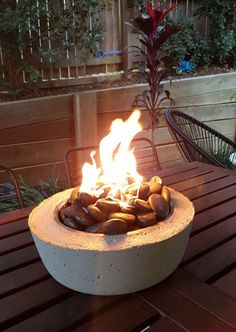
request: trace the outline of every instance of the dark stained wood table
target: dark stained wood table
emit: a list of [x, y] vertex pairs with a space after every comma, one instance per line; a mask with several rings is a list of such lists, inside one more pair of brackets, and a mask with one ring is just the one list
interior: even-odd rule
[[105, 331], [120, 332], [130, 331], [167, 332], [179, 332], [183, 331], [200, 332], [221, 332], [236, 331], [236, 173], [208, 165], [195, 162], [188, 164], [174, 167], [160, 172], [165, 184], [183, 193], [193, 201], [196, 213], [188, 246], [181, 264], [171, 276], [156, 286], [134, 294], [121, 296], [110, 296], [106, 297], [86, 295], [72, 291], [59, 284], [48, 274], [39, 257], [27, 225], [27, 219], [30, 208], [15, 211], [0, 215], [0, 331], [25, 332], [31, 331], [40, 332], [66, 331], [95, 332]]

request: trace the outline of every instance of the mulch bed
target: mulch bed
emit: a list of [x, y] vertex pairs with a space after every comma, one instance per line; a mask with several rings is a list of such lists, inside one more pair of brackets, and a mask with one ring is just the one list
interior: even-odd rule
[[[4, 102], [8, 101], [17, 100], [36, 98], [55, 95], [67, 94], [71, 94], [83, 91], [103, 89], [114, 87], [119, 87], [126, 86], [139, 83], [146, 83], [142, 80], [137, 78], [130, 78], [124, 77], [123, 79], [113, 80], [114, 81], [109, 80], [87, 84], [81, 84], [69, 86], [57, 87], [50, 87], [44, 88], [40, 87], [36, 84], [33, 86], [28, 85], [24, 90], [20, 91], [16, 94], [0, 91], [0, 102]], [[234, 72], [236, 69], [234, 68], [230, 68], [229, 69], [227, 65], [223, 67], [217, 67], [217, 66], [206, 68], [201, 68], [189, 74], [184, 74], [178, 77], [171, 77], [171, 79], [192, 77], [203, 76], [221, 73], [225, 73]]]

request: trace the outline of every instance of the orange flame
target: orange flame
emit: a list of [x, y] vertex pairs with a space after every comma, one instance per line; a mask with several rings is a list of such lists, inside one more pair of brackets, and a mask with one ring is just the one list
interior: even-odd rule
[[118, 192], [122, 201], [125, 201], [125, 195], [128, 185], [128, 179], [131, 177], [137, 188], [141, 187], [142, 177], [136, 170], [136, 160], [132, 149], [129, 148], [133, 137], [143, 129], [139, 121], [141, 113], [136, 109], [126, 121], [119, 119], [114, 120], [112, 123], [109, 134], [101, 140], [99, 148], [100, 148], [100, 152], [101, 168], [98, 168], [94, 159], [95, 151], [91, 153], [92, 164], [88, 163], [84, 163], [82, 170], [83, 178], [80, 191], [83, 191], [94, 194], [98, 197], [101, 193], [101, 189], [98, 189], [98, 182], [110, 187], [109, 196], [115, 198]]

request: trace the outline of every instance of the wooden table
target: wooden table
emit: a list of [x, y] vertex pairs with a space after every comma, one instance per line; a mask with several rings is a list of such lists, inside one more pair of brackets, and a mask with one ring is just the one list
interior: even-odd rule
[[229, 171], [212, 166], [195, 162], [182, 166], [178, 166], [162, 171], [160, 174], [166, 184], [188, 196], [194, 203], [196, 213], [189, 243], [182, 262], [178, 269], [168, 278], [160, 284], [146, 290], [131, 295], [106, 297], [86, 295], [72, 291], [59, 284], [48, 274], [39, 257], [27, 225], [27, 218], [30, 208], [0, 215], [0, 250], [1, 254], [0, 267], [0, 330], [21, 332], [36, 331], [50, 332], [57, 331], [87, 331], [91, 332], [110, 331], [114, 332], [135, 331], [156, 331], [171, 332], [192, 331], [201, 332], [236, 331], [236, 193], [236, 176], [234, 172]]

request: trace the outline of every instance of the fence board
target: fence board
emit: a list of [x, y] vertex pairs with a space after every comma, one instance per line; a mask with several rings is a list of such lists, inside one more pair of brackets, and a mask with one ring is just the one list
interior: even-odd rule
[[22, 143], [38, 141], [55, 139], [60, 138], [72, 138], [74, 135], [74, 124], [72, 118], [67, 118], [63, 119], [53, 120], [47, 122], [37, 123], [21, 126], [14, 127], [1, 130], [1, 139], [0, 143], [1, 145]]
[[196, 118], [200, 121], [212, 121], [212, 119], [216, 120], [220, 120], [226, 118], [231, 119], [235, 119], [236, 117], [236, 104], [234, 103], [228, 103], [230, 102], [223, 104], [205, 105], [197, 106], [178, 107], [178, 110], [186, 113]]
[[22, 167], [28, 165], [34, 165], [52, 162], [62, 161], [65, 150], [72, 146], [74, 142], [72, 138], [66, 139], [59, 139], [55, 140], [25, 143], [8, 145], [4, 145], [0, 146], [1, 163], [8, 165], [10, 168], [17, 167]]
[[[49, 37], [49, 41], [42, 37], [41, 35], [37, 36], [35, 31], [31, 27], [29, 18], [29, 31], [26, 37], [26, 45], [23, 51], [23, 57], [31, 64], [36, 64], [36, 68], [41, 72], [42, 76], [41, 80], [46, 84], [51, 84], [62, 80], [64, 85], [70, 84], [67, 80], [72, 81], [80, 76], [84, 76], [88, 75], [92, 78], [91, 74], [98, 74], [111, 72], [115, 74], [118, 71], [122, 71], [132, 67], [137, 62], [137, 58], [132, 54], [125, 52], [121, 55], [115, 55], [102, 58], [92, 57], [84, 64], [84, 60], [81, 58], [78, 46], [72, 47], [67, 51], [62, 43], [64, 42], [56, 41], [51, 37], [54, 31], [58, 28], [49, 17], [42, 17], [41, 12], [42, 5], [46, 3], [46, 6], [60, 17], [63, 15], [63, 11], [69, 8], [73, 2], [69, 0], [38, 0], [34, 2], [38, 9], [39, 14], [37, 22], [33, 22], [41, 33], [46, 27], [46, 33]], [[125, 21], [130, 22], [132, 17], [126, 1], [115, 0], [110, 11], [104, 9], [100, 15], [105, 28], [104, 40], [100, 43], [99, 48], [104, 51], [108, 51], [121, 50], [128, 46], [136, 45], [140, 45], [137, 34], [123, 26]], [[195, 26], [202, 36], [206, 36], [208, 28], [208, 23], [205, 17], [200, 18], [192, 16], [198, 4], [198, 1], [190, 0], [174, 0], [169, 3], [179, 3], [180, 5], [176, 10], [170, 13], [171, 18], [182, 20], [187, 17], [191, 18]], [[24, 75], [27, 82], [29, 79], [29, 74], [20, 71], [16, 73], [14, 69], [15, 62], [12, 57], [10, 60], [6, 57], [2, 60], [6, 77], [13, 82], [22, 82]], [[39, 47], [48, 51], [55, 49], [59, 50], [60, 58], [55, 62], [50, 58], [46, 60], [38, 55], [34, 50]], [[61, 40], [67, 41], [70, 39], [66, 31], [61, 35]], [[2, 48], [7, 47], [7, 41], [2, 38]], [[20, 60], [18, 55], [15, 60]], [[91, 26], [93, 23], [91, 18], [91, 20]]]
[[0, 129], [11, 128], [17, 126], [22, 126], [34, 123], [61, 119], [73, 116], [73, 99], [71, 95], [57, 96], [35, 99], [13, 102], [8, 102], [0, 104]]

